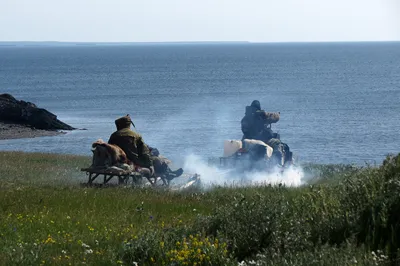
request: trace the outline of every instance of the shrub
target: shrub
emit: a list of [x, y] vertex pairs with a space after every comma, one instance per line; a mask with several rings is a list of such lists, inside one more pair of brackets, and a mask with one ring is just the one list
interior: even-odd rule
[[257, 254], [254, 258], [243, 261], [238, 264], [240, 266], [248, 266], [252, 265], [263, 266], [275, 265], [280, 266], [300, 265], [315, 266], [319, 266], [324, 265], [328, 266], [333, 265], [349, 266], [360, 265], [368, 266], [385, 265], [389, 265], [389, 260], [387, 256], [385, 256], [383, 252], [379, 250], [376, 252], [367, 252], [362, 248], [356, 248], [350, 244], [346, 244], [339, 247], [334, 247], [327, 245], [322, 246], [315, 249], [297, 252], [289, 252], [284, 254], [274, 253], [265, 253]]
[[132, 239], [124, 245], [122, 259], [126, 264], [131, 265], [136, 263], [140, 265], [196, 265], [200, 266], [217, 265], [234, 265], [232, 260], [228, 255], [227, 244], [217, 238], [207, 237], [200, 234], [192, 235], [187, 235], [184, 228], [177, 228], [170, 230], [163, 230], [157, 229], [145, 232], [136, 238]]

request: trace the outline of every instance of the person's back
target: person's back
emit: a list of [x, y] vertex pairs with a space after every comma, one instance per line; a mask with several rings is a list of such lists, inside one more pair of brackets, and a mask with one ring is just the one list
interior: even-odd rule
[[148, 168], [152, 166], [152, 162], [150, 156], [150, 152], [147, 146], [144, 142], [140, 134], [131, 130], [130, 126], [132, 122], [131, 118], [128, 115], [115, 120], [115, 122], [117, 129], [110, 137], [108, 143], [116, 145], [120, 147], [126, 154], [129, 160], [131, 160], [134, 164], [139, 166]]
[[241, 129], [244, 135], [243, 134], [243, 139], [255, 139], [260, 133], [263, 129], [263, 126], [261, 114], [261, 107], [259, 101], [255, 100], [251, 103], [251, 105], [250, 106], [246, 106], [245, 115], [242, 119], [241, 122]]
[[149, 168], [153, 174], [159, 174], [165, 176], [169, 180], [170, 180], [183, 174], [183, 170], [184, 169], [180, 168], [175, 171], [171, 170], [168, 165], [169, 160], [163, 157], [161, 157], [157, 149], [149, 147], [143, 140], [140, 134], [130, 129], [130, 125], [132, 122], [129, 115], [116, 119], [115, 123], [117, 127], [117, 131], [112, 134], [108, 142], [110, 144], [114, 144], [120, 147], [126, 154], [129, 160], [131, 160], [134, 164], [143, 168]]

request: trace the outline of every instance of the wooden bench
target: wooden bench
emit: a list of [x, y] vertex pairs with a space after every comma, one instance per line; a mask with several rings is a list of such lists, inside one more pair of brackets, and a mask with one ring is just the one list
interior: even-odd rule
[[[89, 185], [93, 184], [93, 181], [98, 177], [102, 175], [103, 177], [103, 184], [107, 184], [113, 177], [118, 177], [118, 184], [127, 184], [129, 180], [129, 177], [133, 177], [132, 178], [133, 183], [137, 183], [137, 182], [142, 180], [143, 176], [141, 173], [133, 171], [119, 170], [114, 169], [112, 170], [108, 170], [104, 168], [81, 168], [81, 171], [85, 172], [88, 176], [88, 180], [87, 184]], [[155, 181], [151, 180], [152, 179], [147, 178], [151, 185], [153, 186], [155, 185]]]

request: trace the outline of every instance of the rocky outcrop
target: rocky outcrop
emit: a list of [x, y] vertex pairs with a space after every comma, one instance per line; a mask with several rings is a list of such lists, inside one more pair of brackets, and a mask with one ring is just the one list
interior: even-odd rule
[[39, 108], [33, 103], [15, 99], [12, 95], [8, 94], [0, 94], [0, 121], [5, 122], [26, 125], [37, 129], [50, 130], [72, 130], [77, 129], [57, 119], [57, 116], [43, 108]]

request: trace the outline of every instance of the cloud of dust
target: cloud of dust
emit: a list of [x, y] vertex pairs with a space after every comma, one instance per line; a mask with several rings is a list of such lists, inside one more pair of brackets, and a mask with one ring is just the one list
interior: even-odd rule
[[192, 154], [185, 158], [184, 168], [187, 172], [199, 174], [201, 182], [204, 188], [209, 188], [216, 185], [221, 186], [245, 186], [268, 185], [268, 184], [275, 185], [281, 184], [286, 186], [295, 187], [305, 184], [304, 176], [304, 172], [301, 167], [296, 166], [292, 166], [286, 169], [282, 173], [280, 168], [276, 167], [267, 171], [256, 171], [240, 173], [235, 169], [224, 169], [211, 165], [206, 162], [199, 156]]
[[187, 154], [197, 154], [203, 157], [208, 157], [219, 156], [223, 151], [223, 141], [226, 139], [240, 139], [242, 135], [240, 124], [245, 107], [240, 105], [238, 107], [231, 104], [210, 103], [210, 100], [202, 100], [184, 106], [180, 106], [179, 110], [157, 120], [156, 125], [156, 130], [144, 132], [143, 136], [145, 140], [150, 146], [158, 148], [161, 154], [167, 157], [173, 161], [174, 165], [183, 165]]
[[[305, 183], [303, 170], [299, 167], [290, 167], [281, 173], [281, 169], [277, 167], [266, 172], [254, 171], [250, 172], [240, 173], [235, 169], [224, 169], [214, 166], [208, 164], [208, 158], [215, 158], [223, 154], [223, 142], [227, 139], [241, 139], [242, 135], [240, 122], [245, 112], [245, 107], [250, 104], [253, 98], [235, 100], [228, 100], [224, 103], [214, 102], [212, 98], [209, 98], [182, 106], [175, 112], [164, 117], [157, 122], [157, 131], [147, 133], [148, 139], [152, 146], [159, 148], [160, 153], [173, 161], [172, 168], [182, 167], [185, 173], [192, 174], [196, 173], [200, 175], [201, 184], [206, 187], [210, 187], [214, 185], [243, 186], [269, 184], [273, 185], [282, 183], [287, 186], [299, 186]], [[162, 134], [162, 132], [168, 132], [168, 134]]]

